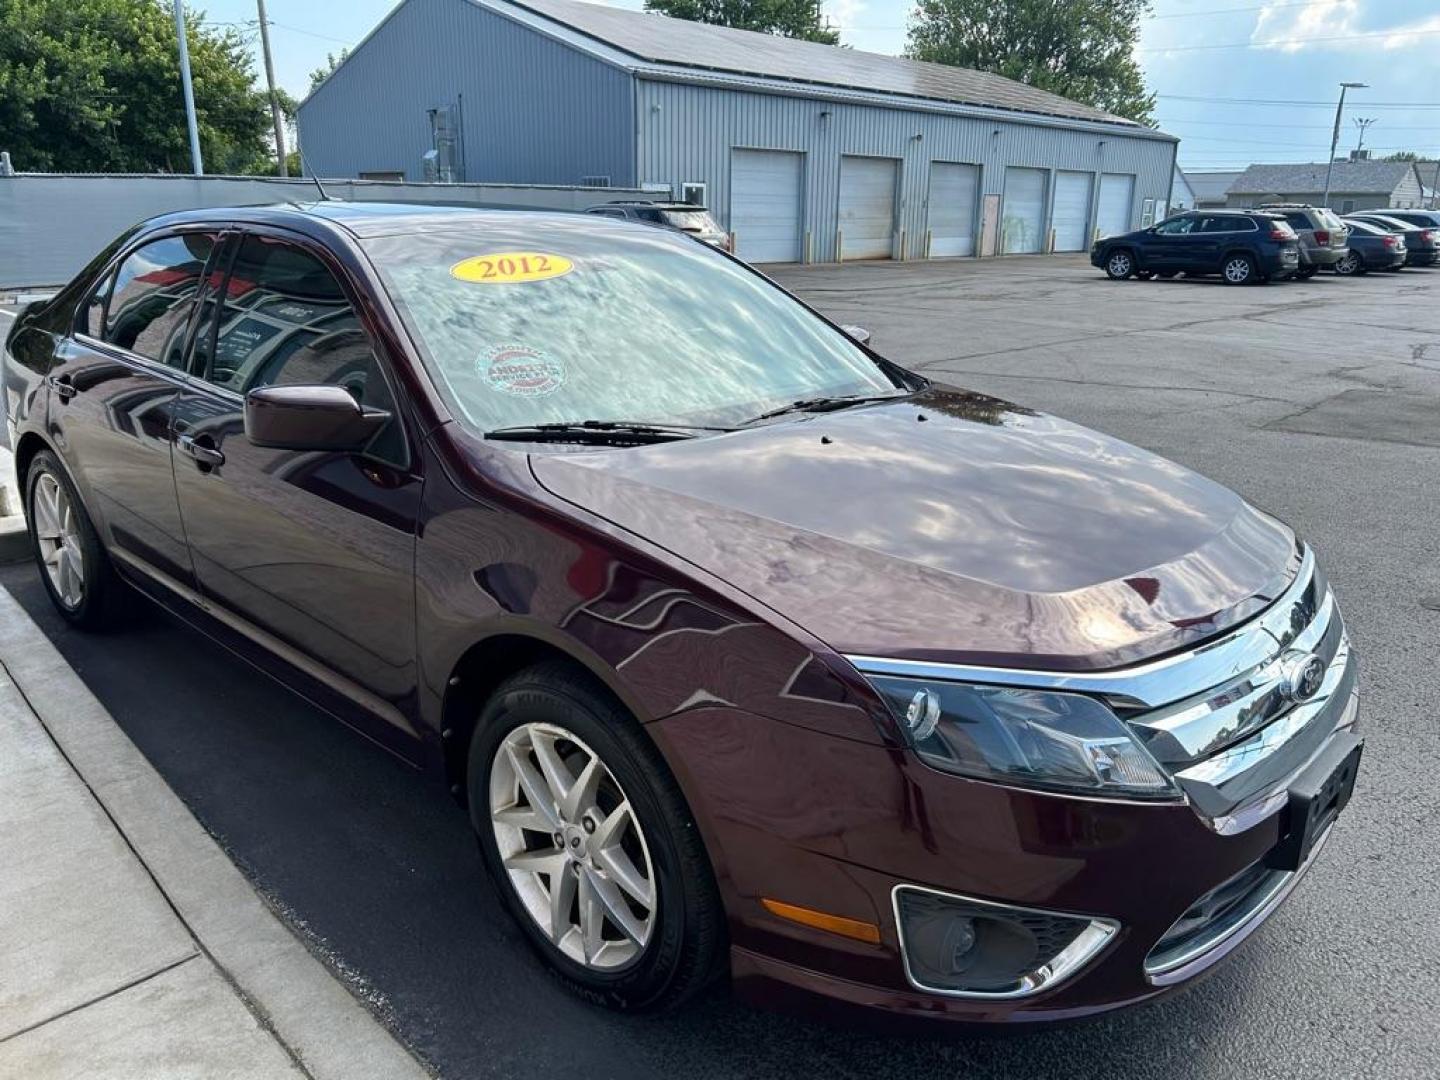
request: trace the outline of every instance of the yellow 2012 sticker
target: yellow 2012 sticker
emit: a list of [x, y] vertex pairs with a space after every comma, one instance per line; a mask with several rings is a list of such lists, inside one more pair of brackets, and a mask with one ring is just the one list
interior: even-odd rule
[[565, 275], [573, 269], [573, 262], [565, 257], [549, 253], [525, 251], [510, 251], [469, 258], [455, 264], [450, 269], [451, 276], [462, 281], [484, 284], [504, 284], [537, 282]]

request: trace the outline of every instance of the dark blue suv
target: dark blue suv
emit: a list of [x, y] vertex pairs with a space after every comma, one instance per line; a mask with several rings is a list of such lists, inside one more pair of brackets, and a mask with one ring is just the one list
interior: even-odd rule
[[1241, 285], [1293, 277], [1299, 268], [1299, 237], [1282, 215], [1261, 210], [1194, 210], [1167, 219], [1145, 230], [1097, 239], [1091, 250], [1091, 262], [1113, 279], [1162, 277], [1168, 278], [1182, 272], [1189, 276], [1220, 274], [1227, 284]]

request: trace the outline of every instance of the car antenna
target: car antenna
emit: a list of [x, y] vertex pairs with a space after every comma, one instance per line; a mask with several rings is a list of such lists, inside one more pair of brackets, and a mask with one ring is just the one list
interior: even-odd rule
[[[318, 175], [310, 172], [310, 178], [318, 190], [320, 195], [321, 201], [339, 201], [327, 193]], [[303, 154], [303, 151], [299, 151], [301, 168], [303, 172], [308, 172]]]

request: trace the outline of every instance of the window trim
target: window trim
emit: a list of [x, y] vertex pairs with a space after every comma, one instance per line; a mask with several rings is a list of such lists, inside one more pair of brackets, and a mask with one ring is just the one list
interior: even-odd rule
[[[368, 448], [354, 452], [358, 456], [413, 475], [417, 451], [411, 440], [411, 426], [405, 416], [407, 401], [400, 380], [395, 376], [393, 359], [377, 334], [365, 305], [360, 302], [358, 293], [348, 273], [325, 245], [307, 234], [278, 225], [241, 222], [225, 227], [225, 232], [234, 239], [221, 288], [222, 296], [228, 296], [229, 283], [240, 247], [247, 237], [268, 236], [299, 248], [316, 258], [339, 285], [353, 311], [370, 345], [377, 367], [394, 403], [391, 420], [400, 426], [400, 442], [404, 449], [404, 461], [393, 461], [370, 453]], [[188, 387], [204, 391], [228, 401], [244, 403], [245, 395], [218, 385], [187, 371], [183, 375]], [[211, 356], [218, 339], [220, 307], [212, 323]]]
[[[183, 382], [188, 379], [188, 370], [170, 366], [145, 355], [93, 336], [80, 328], [86, 304], [101, 282], [109, 278], [101, 323], [108, 322], [109, 307], [120, 265], [134, 253], [152, 243], [190, 233], [215, 233], [218, 240], [201, 270], [202, 283], [216, 253], [223, 249], [227, 226], [220, 224], [184, 223], [137, 235], [108, 261], [102, 270], [83, 291], [81, 304], [77, 304], [70, 329], [71, 336], [88, 346], [119, 357], [142, 366], [152, 372], [165, 373]], [[193, 347], [195, 311], [192, 311], [186, 325], [184, 351], [187, 368]]]

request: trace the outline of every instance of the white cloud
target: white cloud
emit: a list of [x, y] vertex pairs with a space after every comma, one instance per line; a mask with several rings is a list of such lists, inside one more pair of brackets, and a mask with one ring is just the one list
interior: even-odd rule
[[1250, 40], [1256, 45], [1289, 53], [1305, 50], [1405, 49], [1434, 43], [1434, 36], [1440, 29], [1440, 15], [1398, 26], [1366, 26], [1360, 19], [1364, 5], [1360, 0], [1312, 0], [1300, 7], [1291, 0], [1278, 0], [1263, 6], [1258, 15]]
[[867, 4], [862, 0], [823, 0], [823, 13], [833, 25], [841, 27], [860, 25], [858, 17], [867, 10]]

